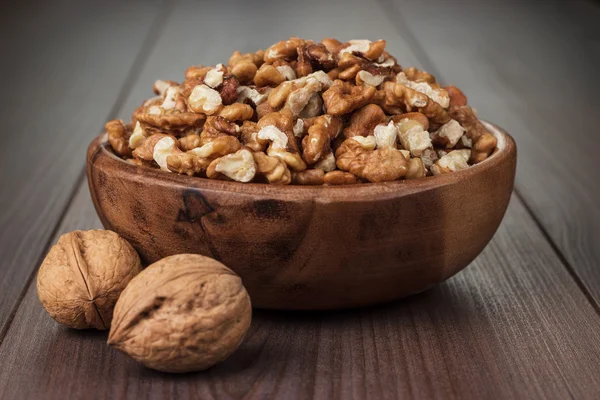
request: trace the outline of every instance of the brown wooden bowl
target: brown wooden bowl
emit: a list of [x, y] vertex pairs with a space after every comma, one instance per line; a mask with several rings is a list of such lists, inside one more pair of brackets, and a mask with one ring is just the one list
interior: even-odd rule
[[198, 253], [218, 259], [241, 276], [255, 307], [277, 309], [334, 309], [369, 305], [389, 301], [422, 291], [450, 277], [468, 265], [484, 248], [498, 228], [510, 199], [516, 170], [516, 147], [512, 138], [497, 126], [486, 123], [487, 128], [498, 138], [498, 148], [490, 158], [466, 170], [419, 180], [326, 187], [282, 186], [263, 184], [246, 184], [191, 177], [133, 165], [115, 156], [103, 134], [98, 137], [89, 146], [87, 157], [87, 173], [93, 202], [104, 226], [128, 239], [147, 264], [177, 253]]

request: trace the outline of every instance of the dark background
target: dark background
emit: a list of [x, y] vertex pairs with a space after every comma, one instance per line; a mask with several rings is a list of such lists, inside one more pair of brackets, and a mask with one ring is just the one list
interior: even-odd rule
[[[63, 398], [84, 396], [84, 382], [95, 382], [93, 388], [103, 395], [146, 395], [154, 392], [149, 376], [157, 381], [159, 396], [200, 391], [221, 398], [221, 384], [229, 385], [232, 397], [278, 395], [381, 397], [420, 394], [427, 397], [520, 397], [527, 390], [530, 396], [598, 398], [600, 267], [599, 109], [600, 89], [600, 9], [597, 2], [424, 0], [272, 1], [25, 1], [1, 2], [0, 13], [0, 397], [40, 396]], [[57, 235], [68, 230], [100, 227], [89, 198], [83, 171], [86, 147], [108, 119], [129, 117], [135, 107], [152, 94], [152, 84], [156, 78], [180, 80], [187, 65], [225, 63], [233, 50], [253, 51], [294, 35], [319, 40], [330, 35], [342, 39], [387, 39], [388, 49], [403, 66], [418, 66], [436, 75], [441, 82], [461, 87], [481, 117], [504, 127], [517, 140], [519, 155], [515, 193], [504, 222], [488, 249], [463, 273], [427, 293], [393, 305], [350, 313], [285, 316], [277, 313], [258, 312], [246, 347], [227, 365], [199, 379], [198, 389], [185, 380], [173, 381], [138, 368], [104, 348], [102, 335], [83, 336], [60, 328], [43, 313], [35, 297], [34, 272]], [[350, 343], [362, 356], [339, 349]], [[234, 373], [242, 363], [250, 375]], [[388, 340], [400, 347], [387, 348]]]

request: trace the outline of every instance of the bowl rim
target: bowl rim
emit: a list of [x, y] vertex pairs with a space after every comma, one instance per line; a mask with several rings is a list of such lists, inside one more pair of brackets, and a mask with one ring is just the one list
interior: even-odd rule
[[[496, 168], [511, 159], [516, 157], [516, 145], [514, 140], [506, 131], [494, 124], [481, 120], [486, 127], [498, 140], [497, 148], [487, 159], [466, 169], [451, 173], [411, 180], [401, 180], [386, 182], [326, 186], [280, 185], [265, 183], [245, 183], [230, 181], [216, 180], [179, 174], [138, 166], [127, 162], [114, 154], [109, 145], [106, 133], [102, 133], [93, 140], [88, 149], [87, 162], [88, 168], [93, 167], [99, 157], [108, 160], [110, 164], [121, 173], [129, 176], [133, 179], [146, 182], [151, 181], [154, 185], [163, 186], [178, 186], [213, 191], [225, 191], [248, 195], [258, 195], [262, 197], [276, 197], [295, 198], [299, 200], [309, 198], [320, 201], [334, 200], [357, 201], [367, 198], [376, 198], [380, 199], [400, 195], [407, 195], [458, 183]], [[348, 194], [350, 189], [352, 193], [349, 198]]]

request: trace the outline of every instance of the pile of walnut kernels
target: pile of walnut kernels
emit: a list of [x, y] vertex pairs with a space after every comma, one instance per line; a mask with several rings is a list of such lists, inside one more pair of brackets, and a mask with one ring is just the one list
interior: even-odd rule
[[294, 37], [254, 53], [233, 53], [226, 66], [193, 66], [187, 69], [183, 83], [157, 80], [153, 88], [157, 96], [146, 101], [134, 112], [132, 126], [115, 119], [105, 124], [109, 141], [116, 154], [132, 163], [178, 173], [215, 179], [279, 184], [332, 185], [415, 179], [457, 171], [486, 159], [496, 148], [496, 138], [486, 130], [467, 103], [465, 95], [454, 86], [441, 87], [431, 74], [414, 68], [403, 69], [385, 49], [386, 41], [353, 40], [345, 43], [329, 38], [320, 43]]

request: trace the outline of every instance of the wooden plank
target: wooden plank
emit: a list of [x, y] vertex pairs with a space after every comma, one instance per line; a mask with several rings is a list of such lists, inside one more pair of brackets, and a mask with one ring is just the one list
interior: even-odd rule
[[[49, 318], [36, 298], [35, 283], [31, 285], [0, 350], [0, 398], [85, 398], [91, 395], [101, 398], [123, 397], [140, 398], [329, 398], [383, 399], [390, 398], [526, 398], [530, 399], [597, 398], [600, 394], [600, 375], [596, 372], [600, 358], [600, 318], [563, 267], [518, 199], [513, 198], [504, 222], [491, 243], [472, 265], [442, 285], [409, 299], [378, 307], [338, 312], [303, 313], [256, 311], [249, 334], [240, 349], [224, 363], [204, 373], [168, 375], [146, 369], [124, 355], [106, 346], [107, 333], [74, 331], [62, 327]], [[88, 192], [81, 188], [59, 232], [99, 227]]]
[[0, 19], [0, 74], [3, 78], [3, 94], [0, 100], [0, 119], [3, 124], [3, 141], [0, 147], [0, 210], [0, 294], [0, 339], [27, 283], [68, 202], [76, 181], [80, 177], [86, 148], [90, 140], [100, 131], [116, 100], [155, 17], [160, 5], [157, 1], [118, 2], [114, 1], [100, 3], [68, 1], [41, 2], [23, 1], [4, 6]]
[[600, 233], [600, 183], [597, 172], [600, 168], [600, 160], [594, 151], [600, 144], [596, 117], [597, 89], [600, 85], [600, 77], [596, 71], [600, 58], [600, 31], [597, 26], [600, 10], [597, 3], [581, 1], [567, 2], [450, 2], [440, 1], [385, 0], [381, 3], [390, 10], [389, 17], [396, 22], [400, 32], [409, 28], [414, 34], [414, 48], [424, 65], [443, 76], [444, 80], [463, 89], [481, 116], [502, 126], [515, 137], [519, 148], [519, 156], [516, 189], [557, 247], [596, 303], [600, 300], [600, 248], [597, 244]]
[[[490, 245], [470, 267], [446, 283], [420, 295], [388, 305], [344, 312], [314, 313], [256, 312], [249, 335], [240, 349], [224, 363], [204, 373], [175, 376], [148, 371], [125, 356], [106, 347], [106, 333], [76, 332], [60, 327], [46, 315], [36, 298], [35, 285], [31, 284], [0, 349], [0, 397], [84, 398], [89, 396], [147, 398], [184, 397], [219, 398], [395, 398], [399, 397], [450, 398], [592, 398], [600, 396], [600, 378], [595, 370], [600, 358], [600, 319], [553, 252], [518, 198], [513, 199], [501, 228]], [[181, 3], [168, 23], [121, 114], [131, 111], [148, 93], [154, 77], [180, 78], [182, 68], [193, 62], [215, 63], [229, 56], [219, 43], [247, 51], [286, 35], [279, 33], [290, 26], [301, 27], [294, 34], [320, 38], [330, 26], [342, 37], [345, 28], [356, 37], [389, 37], [392, 49], [405, 64], [416, 64], [416, 58], [396, 34], [377, 6], [356, 1], [344, 7], [326, 2], [293, 5], [265, 4], [260, 7], [241, 4], [237, 7], [221, 3], [205, 10], [187, 2]], [[99, 226], [85, 187], [81, 187], [57, 233]], [[220, 35], [210, 47], [193, 38], [216, 29], [225, 16], [238, 15]], [[343, 22], [367, 15], [376, 24], [347, 25]], [[260, 43], [245, 33], [255, 31], [257, 26], [273, 26], [258, 35]], [[308, 18], [315, 17], [314, 28]]]

